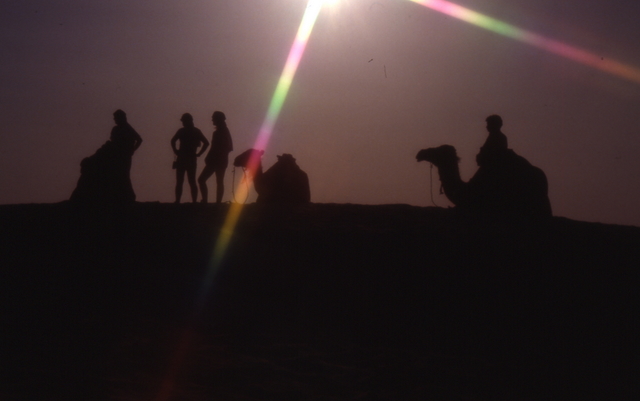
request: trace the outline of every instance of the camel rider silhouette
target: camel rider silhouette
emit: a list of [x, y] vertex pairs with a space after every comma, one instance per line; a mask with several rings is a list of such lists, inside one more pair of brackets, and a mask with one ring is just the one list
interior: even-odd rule
[[491, 115], [486, 118], [486, 127], [489, 134], [484, 144], [480, 149], [480, 151], [476, 157], [476, 161], [479, 167], [485, 167], [490, 169], [499, 168], [503, 161], [508, 149], [508, 143], [507, 138], [501, 130], [503, 124], [502, 119], [499, 115]]
[[469, 191], [471, 191], [473, 196], [479, 199], [482, 198], [486, 204], [499, 204], [498, 200], [501, 194], [508, 190], [514, 179], [512, 169], [509, 167], [510, 153], [508, 146], [507, 138], [501, 130], [502, 124], [502, 118], [498, 115], [491, 115], [486, 118], [486, 127], [489, 134], [483, 146], [481, 147], [476, 159], [479, 168], [475, 176], [474, 182], [482, 185], [469, 187]]

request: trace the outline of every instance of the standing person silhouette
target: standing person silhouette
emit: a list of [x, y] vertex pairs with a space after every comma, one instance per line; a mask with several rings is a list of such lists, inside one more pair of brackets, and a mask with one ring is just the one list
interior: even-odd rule
[[233, 149], [232, 139], [228, 128], [226, 124], [226, 117], [224, 113], [220, 111], [215, 111], [212, 116], [212, 122], [216, 128], [213, 133], [210, 150], [205, 159], [205, 166], [198, 179], [202, 196], [202, 203], [207, 203], [208, 199], [208, 190], [206, 182], [215, 172], [216, 178], [216, 203], [221, 203], [224, 192], [224, 177], [226, 169], [228, 165], [228, 155]]
[[113, 115], [116, 126], [111, 129], [110, 139], [121, 151], [129, 157], [129, 166], [130, 168], [131, 157], [135, 151], [141, 145], [142, 139], [138, 133], [134, 130], [127, 120], [126, 114], [123, 110], [117, 109]]
[[480, 149], [480, 151], [476, 157], [477, 164], [481, 167], [486, 167], [493, 168], [499, 165], [508, 149], [508, 143], [506, 135], [501, 130], [503, 123], [502, 118], [498, 115], [491, 115], [486, 118], [486, 127], [489, 134], [484, 144]]
[[[196, 203], [198, 190], [196, 180], [197, 157], [201, 156], [209, 146], [209, 143], [200, 130], [194, 126], [193, 117], [188, 113], [184, 113], [180, 119], [184, 127], [178, 130], [171, 140], [171, 146], [177, 158], [175, 163], [176, 173], [175, 203], [180, 203], [181, 198], [185, 171], [191, 191], [192, 202]], [[176, 147], [176, 141], [180, 141], [180, 148]], [[202, 147], [198, 153], [197, 150], [202, 144]]]

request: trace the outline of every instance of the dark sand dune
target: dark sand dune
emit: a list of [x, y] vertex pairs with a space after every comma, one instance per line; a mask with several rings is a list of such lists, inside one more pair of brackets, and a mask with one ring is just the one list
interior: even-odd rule
[[538, 224], [507, 224], [460, 216], [453, 210], [395, 205], [382, 206], [313, 204], [289, 211], [252, 204], [245, 207], [225, 262], [218, 272], [202, 309], [195, 308], [209, 267], [212, 249], [228, 207], [139, 203], [124, 209], [77, 208], [64, 204], [0, 206], [2, 326], [0, 399], [86, 400], [426, 400], [637, 399], [639, 312], [640, 228], [579, 222], [561, 218]]

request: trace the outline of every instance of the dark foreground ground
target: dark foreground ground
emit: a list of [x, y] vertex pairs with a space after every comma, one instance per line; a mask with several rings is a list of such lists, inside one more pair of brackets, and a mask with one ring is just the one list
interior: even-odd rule
[[452, 210], [395, 205], [380, 206], [316, 204], [289, 211], [246, 205], [222, 266], [215, 271], [210, 263], [213, 248], [228, 207], [142, 203], [120, 210], [98, 208], [80, 209], [62, 204], [0, 206], [0, 331], [0, 400], [503, 400], [638, 399], [639, 360], [639, 306], [640, 228], [586, 223], [556, 217], [549, 224], [506, 224], [459, 216]]

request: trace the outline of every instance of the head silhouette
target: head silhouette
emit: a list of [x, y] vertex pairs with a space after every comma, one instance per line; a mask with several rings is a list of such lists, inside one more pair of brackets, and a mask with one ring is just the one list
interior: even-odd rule
[[127, 119], [126, 114], [123, 110], [119, 109], [113, 113], [114, 120], [117, 125], [127, 124]]
[[295, 161], [297, 160], [290, 154], [286, 154], [286, 153], [279, 156], [277, 156], [278, 162], [280, 162], [287, 165], [296, 165]]
[[491, 115], [486, 118], [486, 127], [489, 132], [499, 132], [503, 124], [502, 118], [498, 115]]
[[220, 111], [215, 111], [212, 116], [212, 120], [213, 124], [217, 126], [221, 126], [226, 124], [226, 117], [224, 113]]
[[181, 118], [181, 121], [184, 127], [193, 127], [194, 125], [193, 118], [191, 114], [189, 113], [184, 113]]

